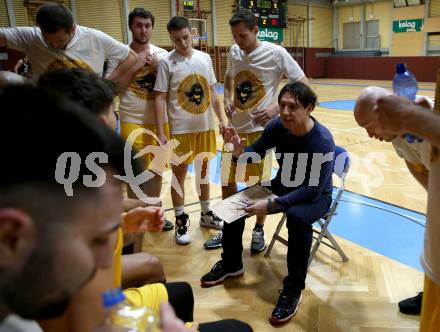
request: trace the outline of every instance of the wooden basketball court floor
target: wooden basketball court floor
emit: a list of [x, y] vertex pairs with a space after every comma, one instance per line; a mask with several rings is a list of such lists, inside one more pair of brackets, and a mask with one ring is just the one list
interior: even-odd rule
[[[352, 331], [373, 332], [418, 331], [418, 317], [402, 315], [398, 311], [397, 302], [422, 290], [423, 286], [423, 275], [420, 269], [409, 266], [348, 239], [337, 236], [338, 241], [351, 260], [343, 263], [337, 253], [321, 245], [309, 271], [302, 302], [296, 315], [289, 323], [276, 328], [269, 325], [268, 318], [276, 303], [283, 278], [287, 272], [286, 261], [287, 248], [277, 241], [270, 257], [265, 258], [263, 254], [251, 255], [249, 250], [254, 217], [247, 220], [243, 240], [245, 249], [243, 255], [246, 272], [242, 277], [227, 280], [224, 284], [210, 288], [201, 288], [199, 280], [220, 257], [221, 249], [208, 251], [203, 248], [203, 242], [215, 234], [215, 230], [201, 228], [198, 224], [200, 205], [193, 189], [193, 175], [189, 173], [186, 182], [186, 212], [190, 214], [192, 243], [186, 246], [175, 245], [173, 232], [145, 234], [144, 250], [160, 258], [164, 266], [168, 281], [187, 281], [192, 285], [195, 296], [195, 321], [202, 322], [230, 318], [240, 319], [250, 324], [255, 331], [319, 331], [323, 332]], [[360, 204], [351, 204], [355, 212], [349, 218], [339, 215], [334, 222], [341, 229], [356, 233], [356, 225], [366, 225], [375, 221], [369, 232], [358, 234], [358, 238], [368, 237], [374, 240], [377, 236], [382, 245], [406, 246], [407, 243], [386, 243], [393, 241], [383, 232], [395, 232], [389, 228], [381, 228], [392, 216], [385, 206], [402, 209], [406, 214], [416, 214], [418, 219], [423, 219], [426, 205], [426, 193], [408, 172], [403, 161], [395, 153], [390, 143], [370, 139], [364, 130], [358, 127], [354, 120], [351, 106], [359, 92], [368, 85], [376, 85], [391, 88], [391, 81], [373, 81], [316, 79], [310, 82], [318, 95], [321, 105], [312, 114], [332, 131], [336, 144], [344, 146], [351, 154], [353, 162], [346, 184], [347, 189], [362, 200], [374, 201], [383, 207], [372, 217], [361, 212], [370, 207]], [[265, 226], [266, 241], [270, 241], [281, 215], [268, 216]], [[168, 219], [175, 220], [168, 188], [164, 193], [164, 205]], [[420, 83], [420, 94], [434, 97], [434, 83]], [[213, 203], [221, 198], [221, 187], [213, 182], [211, 186], [211, 196]], [[410, 219], [401, 218], [394, 228], [411, 223]], [[423, 223], [417, 235], [420, 244], [423, 231]], [[421, 253], [417, 250], [411, 254], [416, 257]], [[219, 150], [222, 141], [219, 136]], [[286, 228], [281, 233], [287, 235]], [[164, 187], [169, 188], [168, 180]]]

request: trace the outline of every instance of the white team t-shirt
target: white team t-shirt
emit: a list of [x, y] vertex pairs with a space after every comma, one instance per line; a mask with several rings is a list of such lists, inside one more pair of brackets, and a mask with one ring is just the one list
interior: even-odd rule
[[439, 202], [440, 196], [440, 159], [435, 160], [433, 157], [433, 146], [428, 141], [424, 140], [421, 142], [408, 143], [404, 137], [399, 137], [391, 141], [398, 155], [407, 161], [417, 166], [422, 166], [429, 170], [428, 189], [428, 198], [427, 217], [425, 229], [424, 250], [421, 256], [421, 263], [427, 276], [440, 286], [440, 206]]
[[210, 86], [217, 83], [209, 54], [194, 49], [191, 57], [185, 58], [174, 50], [161, 59], [158, 69], [154, 91], [167, 92], [167, 109], [170, 128], [172, 134], [181, 134], [206, 131], [214, 129], [213, 110], [211, 104], [211, 97]]
[[431, 145], [428, 141], [424, 140], [421, 142], [417, 142], [417, 140], [413, 143], [408, 143], [405, 137], [399, 136], [392, 140], [393, 146], [397, 154], [408, 162], [418, 167], [422, 166], [428, 170], [430, 169]]
[[49, 69], [55, 69], [61, 67], [77, 67], [91, 69], [99, 75], [102, 75], [104, 63], [106, 59], [114, 59], [119, 63], [126, 59], [130, 50], [128, 46], [123, 44], [101, 31], [76, 25], [76, 30], [74, 36], [64, 50], [53, 49], [46, 43], [39, 28], [33, 27], [0, 28], [0, 36], [6, 39], [8, 48], [16, 49], [26, 54], [31, 64], [33, 74], [32, 78], [36, 80]]
[[[154, 100], [155, 96], [154, 89], [157, 74], [156, 70], [146, 64], [144, 67], [137, 71], [128, 88], [125, 95], [121, 98], [119, 112], [121, 121], [138, 124], [155, 125]], [[150, 43], [150, 54], [157, 56], [159, 60], [169, 53], [165, 50]], [[116, 60], [109, 61], [108, 72], [111, 73], [116, 68], [118, 64]], [[165, 121], [167, 123], [167, 116]]]
[[[393, 146], [399, 157], [403, 158], [408, 162], [418, 167], [423, 167], [429, 170], [431, 162], [431, 151], [432, 147], [429, 141], [423, 140], [421, 143], [416, 140], [412, 143], [408, 143], [405, 137], [399, 136], [392, 140]], [[417, 95], [416, 98], [416, 103], [425, 100], [429, 105], [431, 111], [434, 107], [434, 103], [431, 98], [425, 96]]]
[[250, 115], [254, 112], [276, 103], [278, 85], [285, 75], [291, 82], [295, 82], [306, 76], [297, 63], [288, 53], [284, 48], [275, 44], [262, 41], [256, 49], [249, 54], [240, 49], [238, 45], [234, 44], [229, 51], [226, 75], [234, 79], [234, 103], [235, 111], [231, 121], [233, 125], [239, 133], [248, 133], [262, 131], [264, 128], [252, 121]]

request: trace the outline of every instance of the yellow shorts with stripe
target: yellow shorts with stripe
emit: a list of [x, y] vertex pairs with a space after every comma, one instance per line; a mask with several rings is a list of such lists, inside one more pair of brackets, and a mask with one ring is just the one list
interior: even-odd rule
[[[154, 162], [156, 156], [153, 153], [149, 152], [142, 156], [144, 160], [144, 168], [147, 169], [156, 171], [157, 173], [161, 173], [167, 169], [169, 169], [169, 163], [168, 165], [169, 156], [166, 156], [166, 159], [163, 163], [166, 165], [160, 165]], [[121, 121], [120, 127], [121, 129], [121, 136], [127, 141], [129, 136], [134, 130], [141, 128], [147, 129], [157, 135], [156, 125], [143, 125]], [[133, 142], [133, 147], [136, 151], [140, 151], [144, 148], [148, 146], [159, 146], [158, 142], [152, 135], [148, 134], [142, 134], [136, 136]], [[164, 126], [164, 131], [168, 139], [170, 136], [170, 132], [169, 125], [167, 122]]]
[[215, 158], [217, 153], [216, 137], [214, 129], [202, 132], [181, 134], [173, 134], [171, 137], [180, 143], [174, 148], [174, 153], [180, 157], [187, 155], [187, 158], [181, 163], [186, 164], [191, 164], [196, 158], [198, 159], [209, 160]]
[[[256, 163], [240, 164], [238, 165], [232, 161], [232, 152], [225, 152], [223, 145], [221, 165], [221, 181], [222, 185], [231, 184], [239, 182], [245, 182], [249, 185], [253, 185], [262, 181], [271, 180], [272, 159], [272, 152], [267, 155], [261, 161]], [[258, 132], [239, 134], [240, 138], [245, 140], [245, 145], [247, 146], [256, 142], [258, 138], [262, 135], [263, 131], [258, 131]]]
[[435, 332], [439, 331], [440, 327], [440, 286], [434, 282], [425, 275], [424, 288], [423, 296], [422, 309], [420, 321], [420, 332]]

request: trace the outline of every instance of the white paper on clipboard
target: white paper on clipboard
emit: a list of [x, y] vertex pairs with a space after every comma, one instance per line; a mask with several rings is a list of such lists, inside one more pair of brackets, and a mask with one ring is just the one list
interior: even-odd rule
[[251, 204], [256, 201], [265, 199], [274, 198], [278, 197], [268, 189], [259, 185], [255, 185], [245, 189], [219, 202], [215, 205], [211, 207], [212, 210], [216, 215], [227, 223], [230, 223], [242, 217], [247, 215], [248, 213], [244, 211], [244, 207]]

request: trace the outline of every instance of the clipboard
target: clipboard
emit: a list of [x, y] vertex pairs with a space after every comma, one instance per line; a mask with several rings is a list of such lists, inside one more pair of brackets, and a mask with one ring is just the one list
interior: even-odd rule
[[260, 185], [254, 185], [243, 190], [219, 202], [215, 205], [211, 207], [211, 210], [220, 218], [227, 223], [231, 223], [243, 217], [248, 215], [248, 213], [244, 211], [244, 207], [253, 203], [258, 200], [261, 200], [278, 197], [267, 188], [263, 187]]

